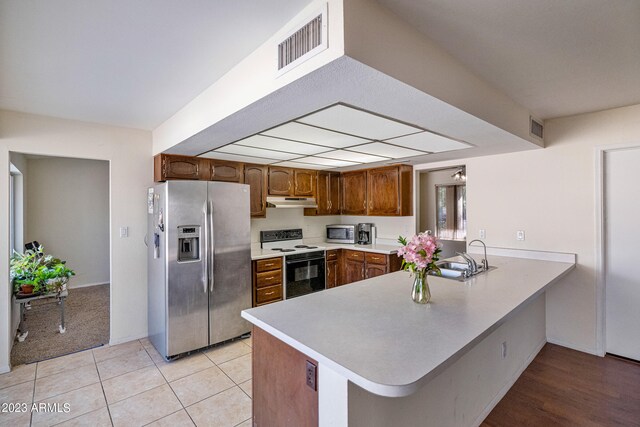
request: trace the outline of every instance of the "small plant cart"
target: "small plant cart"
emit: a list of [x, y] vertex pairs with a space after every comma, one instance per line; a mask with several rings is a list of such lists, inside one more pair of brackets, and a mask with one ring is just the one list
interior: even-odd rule
[[20, 310], [20, 320], [17, 337], [19, 342], [23, 342], [27, 338], [28, 332], [25, 328], [24, 322], [26, 315], [25, 311], [30, 309], [30, 303], [35, 300], [53, 298], [57, 299], [57, 304], [59, 305], [60, 315], [60, 320], [59, 331], [62, 335], [66, 332], [65, 321], [64, 303], [68, 294], [67, 290], [59, 292], [47, 293], [38, 295], [31, 297], [27, 297], [17, 298], [14, 294], [14, 303], [19, 304]]

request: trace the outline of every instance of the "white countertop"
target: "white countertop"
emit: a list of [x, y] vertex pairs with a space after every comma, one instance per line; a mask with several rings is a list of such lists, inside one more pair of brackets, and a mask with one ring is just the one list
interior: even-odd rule
[[247, 320], [372, 393], [393, 397], [409, 395], [501, 325], [511, 314], [543, 292], [545, 288], [573, 269], [576, 264], [569, 263], [491, 256], [488, 262], [498, 268], [479, 275], [465, 282], [460, 282], [433, 276], [429, 276], [432, 298], [431, 304], [421, 305], [413, 302], [410, 295], [413, 280], [407, 272], [401, 271], [268, 305], [243, 311], [242, 316]]
[[[341, 249], [359, 250], [360, 251], [384, 254], [393, 254], [397, 252], [399, 245], [391, 245], [377, 244], [367, 245], [345, 244], [341, 244], [321, 242], [314, 241], [308, 243], [306, 240], [304, 244], [315, 245], [319, 248], [313, 249], [296, 250], [296, 253], [312, 252], [320, 250]], [[254, 260], [277, 257], [281, 257], [292, 253], [284, 253], [267, 249], [262, 249], [258, 248], [251, 251], [251, 259]]]

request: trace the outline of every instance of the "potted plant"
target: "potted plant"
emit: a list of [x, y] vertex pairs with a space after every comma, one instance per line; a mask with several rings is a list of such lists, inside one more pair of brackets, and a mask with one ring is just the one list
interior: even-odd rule
[[42, 245], [34, 251], [29, 249], [23, 253], [15, 252], [10, 261], [10, 270], [11, 278], [14, 288], [14, 292], [20, 291], [24, 294], [35, 294], [44, 290], [51, 292], [61, 292], [65, 287], [69, 279], [75, 272], [67, 267], [63, 261], [50, 255], [45, 254]]

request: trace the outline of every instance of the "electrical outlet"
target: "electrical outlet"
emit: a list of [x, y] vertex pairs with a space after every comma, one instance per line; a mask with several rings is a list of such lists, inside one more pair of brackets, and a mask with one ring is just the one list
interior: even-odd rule
[[524, 241], [525, 239], [525, 231], [521, 230], [518, 230], [516, 233], [516, 239], [519, 241]]
[[306, 361], [306, 382], [307, 386], [308, 386], [315, 391], [317, 390], [316, 385], [317, 373], [317, 369], [316, 365], [315, 365], [309, 361]]
[[486, 231], [484, 229], [480, 229], [479, 232], [479, 238], [482, 239], [486, 238]]
[[507, 345], [506, 341], [501, 343], [501, 358], [504, 359], [507, 357]]

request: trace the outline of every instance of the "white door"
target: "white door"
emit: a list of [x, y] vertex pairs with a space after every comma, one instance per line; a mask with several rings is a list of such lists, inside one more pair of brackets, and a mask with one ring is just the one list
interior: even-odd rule
[[637, 174], [640, 163], [640, 148], [634, 148], [605, 152], [604, 161], [605, 218], [606, 318], [606, 352], [640, 361], [640, 188]]

